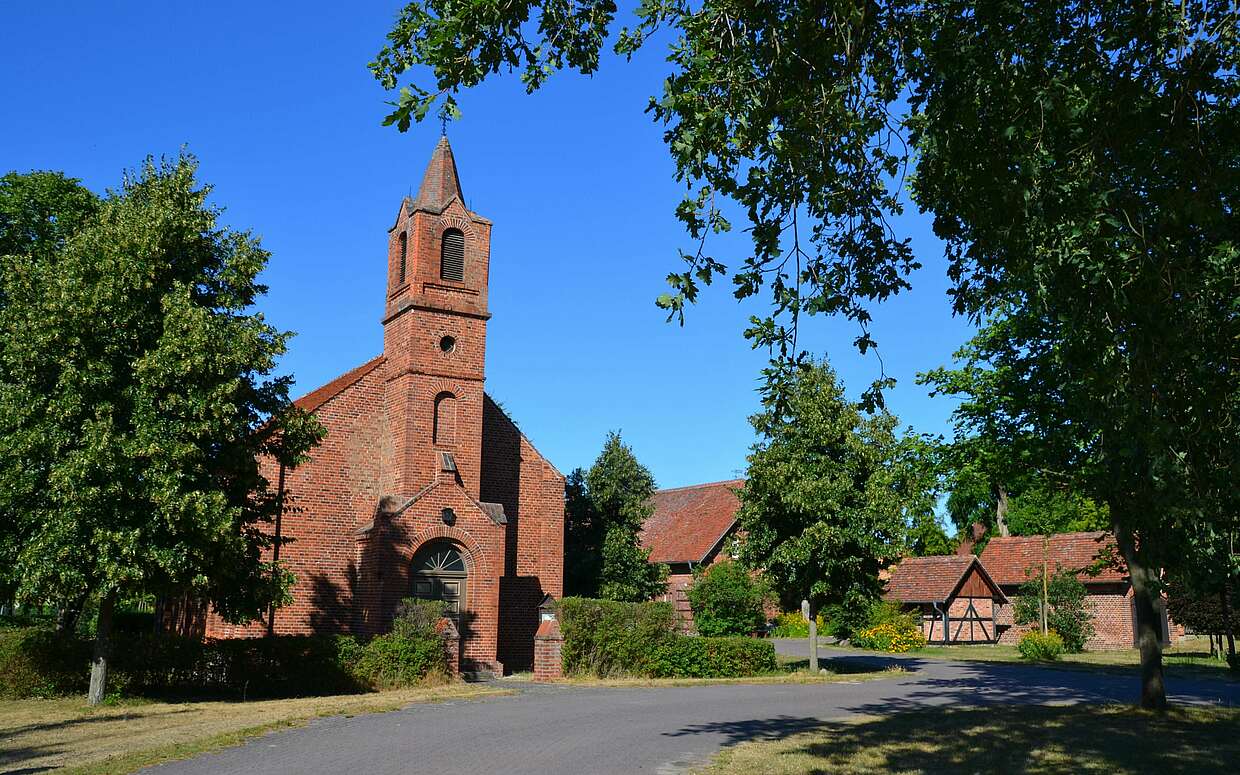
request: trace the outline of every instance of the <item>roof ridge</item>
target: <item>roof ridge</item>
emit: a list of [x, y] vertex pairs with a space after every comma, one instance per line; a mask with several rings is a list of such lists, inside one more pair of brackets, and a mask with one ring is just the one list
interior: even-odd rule
[[743, 484], [746, 480], [742, 478], [735, 478], [737, 479], [722, 480], [691, 485], [687, 485], [673, 488], [664, 488], [656, 490], [654, 494], [658, 494], [693, 489], [697, 489], [728, 484], [741, 483]]

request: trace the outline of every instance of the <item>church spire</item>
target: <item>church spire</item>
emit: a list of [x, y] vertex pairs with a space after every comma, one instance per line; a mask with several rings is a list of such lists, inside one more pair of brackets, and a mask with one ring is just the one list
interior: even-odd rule
[[446, 135], [440, 137], [425, 171], [419, 192], [413, 204], [413, 209], [440, 213], [455, 198], [460, 199], [461, 203], [465, 204], [452, 151]]

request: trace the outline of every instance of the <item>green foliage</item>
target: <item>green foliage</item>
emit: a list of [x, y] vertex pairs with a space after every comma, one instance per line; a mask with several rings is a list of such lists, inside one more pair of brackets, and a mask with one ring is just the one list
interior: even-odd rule
[[85, 666], [89, 660], [90, 650], [87, 644], [74, 638], [59, 637], [48, 627], [11, 627], [0, 630], [0, 699], [43, 698], [58, 696], [74, 691], [85, 685]]
[[747, 636], [759, 632], [765, 624], [765, 602], [768, 595], [764, 585], [738, 563], [731, 561], [724, 561], [695, 572], [693, 583], [686, 592], [692, 608], [695, 628], [703, 636]]
[[650, 652], [661, 642], [676, 637], [676, 619], [672, 604], [663, 602], [632, 603], [567, 597], [558, 602], [558, 612], [563, 636], [562, 661], [564, 673], [606, 677], [622, 675], [650, 675]]
[[[771, 637], [778, 638], [807, 638], [809, 634], [809, 623], [800, 611], [783, 612], [777, 616], [771, 632]], [[827, 634], [822, 613], [816, 615], [817, 632], [821, 635]]]
[[899, 620], [870, 626], [855, 633], [850, 641], [850, 645], [861, 648], [894, 653], [902, 653], [923, 648], [926, 644], [926, 639], [918, 626], [905, 620]]
[[287, 599], [292, 574], [261, 558], [273, 540], [266, 530], [281, 502], [259, 470], [260, 459], [269, 455], [292, 466], [321, 437], [322, 427], [288, 400], [289, 377], [272, 377], [289, 335], [272, 328], [252, 307], [265, 288], [256, 281], [269, 256], [251, 235], [220, 227], [218, 209], [205, 203], [210, 189], [195, 181], [196, 161], [186, 155], [175, 160], [146, 163], [56, 247], [53, 259], [34, 255], [5, 256], [0, 271], [0, 417], [0, 514], [9, 539], [0, 541], [0, 571], [22, 601], [49, 600], [79, 606], [91, 596], [108, 603], [129, 592], [192, 594], [211, 603], [227, 621], [244, 621]]
[[[433, 629], [429, 633], [404, 630], [362, 641], [352, 636], [281, 636], [273, 638], [205, 640], [151, 632], [116, 632], [110, 682], [113, 692], [129, 696], [221, 698], [280, 697], [344, 693], [414, 685], [446, 674], [446, 655], [443, 640]], [[54, 697], [85, 691], [91, 646], [83, 636], [56, 633], [48, 626], [0, 629], [0, 698]]]
[[675, 613], [670, 603], [658, 602], [630, 603], [569, 597], [561, 600], [558, 609], [564, 641], [561, 652], [565, 674], [604, 677], [627, 676], [665, 677], [731, 677], [756, 675], [775, 670], [774, 650], [769, 641], [747, 638], [690, 637], [677, 633]]
[[683, 678], [719, 678], [748, 677], [771, 673], [777, 669], [774, 646], [770, 641], [744, 637], [695, 637], [677, 636], [658, 644], [650, 658], [650, 669], [652, 677]]
[[1064, 651], [1064, 641], [1053, 629], [1044, 635], [1038, 630], [1025, 633], [1021, 638], [1018, 644], [1018, 650], [1022, 658], [1031, 661], [1056, 661]]
[[910, 527], [908, 537], [908, 545], [912, 556], [942, 556], [955, 554], [960, 542], [948, 536], [945, 530], [933, 514], [917, 516]]
[[1110, 516], [1108, 507], [1078, 493], [1061, 490], [1043, 485], [1026, 489], [1012, 498], [1008, 515], [1009, 526], [1013, 535], [1031, 536], [1061, 533], [1108, 530], [1110, 526]]
[[587, 473], [573, 472], [566, 484], [566, 536], [565, 541], [566, 591], [573, 594], [595, 596], [618, 601], [637, 602], [650, 599], [666, 589], [667, 565], [649, 563], [649, 552], [640, 546], [639, 531], [652, 512], [650, 500], [654, 492], [654, 478], [616, 433], [610, 433], [598, 458]]
[[99, 204], [98, 198], [78, 181], [59, 172], [32, 172], [24, 174], [11, 172], [0, 177], [0, 256], [15, 255], [32, 255], [41, 261], [51, 258], [96, 210]]
[[429, 676], [446, 676], [446, 658], [443, 640], [433, 633], [429, 636], [411, 637], [393, 632], [375, 637], [366, 643], [353, 670], [355, 674], [375, 689], [385, 689], [412, 686], [424, 681]]
[[748, 473], [737, 517], [744, 540], [739, 543], [739, 558], [748, 567], [762, 570], [786, 608], [798, 607], [800, 599], [810, 598], [816, 606], [845, 603], [862, 606], [882, 594], [877, 574], [899, 556], [910, 511], [922, 503], [918, 471], [909, 463], [905, 441], [895, 436], [896, 418], [887, 413], [865, 414], [847, 399], [834, 371], [824, 363], [797, 371], [785, 400], [750, 419], [760, 438], [750, 455]]
[[566, 596], [597, 597], [599, 580], [602, 572], [602, 549], [607, 525], [598, 515], [589, 499], [585, 470], [576, 467], [566, 478], [565, 512], [564, 573], [564, 592]]
[[[1094, 633], [1093, 619], [1085, 586], [1072, 571], [1057, 567], [1047, 580], [1047, 597], [1048, 601], [1047, 626], [1059, 635], [1063, 649], [1070, 653], [1078, 653], [1084, 650], [1086, 643]], [[1040, 603], [1042, 596], [1042, 580], [1034, 568], [1027, 571], [1028, 580], [1021, 585], [1018, 596], [1014, 602], [1014, 621], [1020, 625], [1040, 623]]]
[[423, 600], [408, 597], [400, 602], [395, 610], [391, 631], [395, 636], [412, 639], [437, 637], [439, 631], [438, 627], [444, 616], [445, 607], [443, 601]]

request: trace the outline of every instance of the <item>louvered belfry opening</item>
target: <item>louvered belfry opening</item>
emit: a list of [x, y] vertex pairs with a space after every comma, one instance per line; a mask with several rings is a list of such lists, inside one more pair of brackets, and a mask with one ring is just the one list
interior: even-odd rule
[[402, 284], [405, 282], [407, 271], [407, 258], [408, 238], [406, 232], [401, 232], [399, 236], [399, 275], [398, 282]]
[[441, 279], [458, 282], [464, 281], [464, 255], [465, 241], [463, 233], [456, 229], [449, 229], [442, 235], [441, 254]]

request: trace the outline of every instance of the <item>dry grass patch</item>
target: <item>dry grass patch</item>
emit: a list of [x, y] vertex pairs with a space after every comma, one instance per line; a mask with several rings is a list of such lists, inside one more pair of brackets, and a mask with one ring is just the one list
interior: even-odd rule
[[561, 679], [562, 683], [586, 686], [639, 687], [692, 686], [727, 684], [808, 684], [852, 682], [893, 677], [906, 672], [901, 666], [895, 666], [879, 669], [842, 664], [829, 666], [826, 673], [813, 674], [808, 671], [808, 658], [790, 659], [777, 655], [777, 660], [780, 664], [780, 672], [760, 676], [725, 678], [663, 678], [629, 677], [602, 678], [578, 676]]
[[[1240, 757], [1240, 710], [1176, 708], [1161, 716], [1124, 706], [1087, 706], [1023, 707], [1009, 706], [959, 710], [929, 709], [899, 713], [884, 717], [821, 723], [811, 719], [785, 720], [757, 739], [737, 729], [736, 739], [750, 739], [720, 753], [703, 775], [788, 775], [804, 773], [831, 773], [835, 775], [869, 775], [925, 773], [1096, 773], [1103, 775], [1152, 772], [1203, 775], [1234, 773]], [[776, 740], [782, 730], [808, 727], [815, 728]]]
[[366, 694], [240, 702], [196, 702], [174, 703], [135, 700], [111, 707], [88, 708], [79, 697], [53, 700], [0, 701], [0, 773], [14, 770], [49, 771], [78, 775], [93, 773], [126, 773], [150, 765], [239, 744], [252, 737], [322, 716], [349, 715], [395, 710], [409, 704], [505, 694], [512, 692], [460, 683]]

